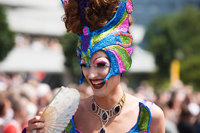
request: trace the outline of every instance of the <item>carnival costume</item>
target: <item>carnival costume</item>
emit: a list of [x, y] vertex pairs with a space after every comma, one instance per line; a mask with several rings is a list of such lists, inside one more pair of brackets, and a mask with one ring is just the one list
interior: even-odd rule
[[[80, 65], [81, 63], [81, 58], [85, 59], [86, 67], [90, 67], [90, 59], [93, 54], [99, 50], [104, 51], [107, 55], [110, 61], [110, 70], [106, 77], [105, 76], [104, 83], [111, 77], [122, 73], [126, 71], [130, 68], [132, 62], [131, 58], [132, 52], [133, 54], [133, 49], [131, 45], [132, 41], [132, 36], [128, 33], [129, 25], [129, 21], [128, 14], [132, 13], [133, 8], [131, 0], [119, 0], [119, 6], [113, 18], [103, 27], [92, 32], [90, 30], [88, 26], [87, 27], [87, 22], [85, 18], [84, 10], [89, 4], [89, 0], [77, 0], [79, 4], [80, 16], [81, 21], [83, 26], [83, 33], [79, 33], [80, 41], [77, 47], [77, 53], [79, 60]], [[139, 113], [137, 123], [126, 133], [148, 133], [150, 125], [151, 119], [151, 114], [149, 108], [145, 105], [145, 101], [139, 104], [140, 111]], [[119, 111], [123, 106], [124, 101], [121, 99], [122, 103], [119, 102], [116, 107], [111, 108], [114, 113], [117, 109], [116, 115], [109, 113], [110, 110], [105, 110], [99, 107], [93, 99], [92, 103], [92, 109], [95, 114], [99, 116], [101, 121], [109, 116], [110, 117], [117, 116], [120, 112]], [[65, 128], [65, 132], [70, 133], [82, 133], [76, 129], [74, 123], [73, 119], [72, 117], [70, 124]], [[102, 114], [97, 114], [95, 111], [95, 106], [97, 106]], [[100, 132], [101, 133], [107, 132], [104, 130], [102, 130], [106, 124], [103, 123]], [[80, 81], [81, 84], [84, 77], [83, 72]], [[61, 0], [63, 3], [64, 9], [66, 8], [64, 5], [64, 1]]]

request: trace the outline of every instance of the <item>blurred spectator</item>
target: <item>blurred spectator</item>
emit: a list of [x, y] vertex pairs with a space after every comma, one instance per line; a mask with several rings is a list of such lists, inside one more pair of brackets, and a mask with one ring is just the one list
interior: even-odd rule
[[27, 97], [28, 100], [37, 106], [38, 104], [38, 94], [37, 89], [33, 86], [27, 83], [23, 83], [19, 88], [19, 91], [26, 97]]
[[22, 127], [27, 121], [28, 114], [27, 109], [28, 99], [27, 99], [24, 97], [20, 96], [20, 94], [15, 92], [11, 92], [10, 94], [9, 92], [8, 98], [11, 102], [12, 108], [14, 112], [14, 116], [12, 120], [7, 123], [4, 128], [4, 133], [21, 133]]
[[15, 88], [21, 85], [24, 81], [22, 77], [19, 73], [13, 73], [12, 76], [12, 87]]
[[61, 51], [62, 49], [61, 45], [57, 39], [51, 39], [49, 44], [49, 48], [55, 51]]
[[156, 98], [156, 96], [154, 92], [154, 88], [150, 86], [148, 82], [146, 81], [142, 81], [140, 85], [136, 90], [136, 94], [134, 95], [139, 96], [139, 98], [145, 99], [150, 101], [155, 102]]
[[11, 120], [13, 119], [14, 113], [12, 108], [11, 107], [11, 103], [9, 99], [7, 97], [7, 92], [1, 92], [0, 95], [0, 124], [1, 128], [0, 129], [0, 133], [2, 133], [5, 125]]
[[34, 40], [31, 44], [31, 48], [35, 51], [40, 51], [44, 49], [45, 47], [43, 43], [43, 40], [41, 38], [38, 38], [34, 39]]
[[167, 105], [167, 104], [170, 100], [171, 96], [171, 92], [167, 91], [165, 91], [157, 94], [157, 98], [156, 103], [160, 105]]
[[3, 131], [3, 127], [5, 123], [4, 116], [5, 118], [6, 112], [6, 105], [5, 98], [2, 94], [1, 92], [0, 97], [0, 133], [4, 132]]
[[134, 93], [133, 89], [129, 88], [128, 85], [129, 82], [128, 79], [123, 77], [121, 80], [120, 84], [122, 87], [124, 91], [125, 92], [130, 94], [133, 95]]
[[31, 73], [32, 77], [33, 78], [37, 80], [39, 82], [43, 82], [41, 81], [45, 78], [46, 74], [44, 72], [40, 71], [35, 71], [37, 72], [33, 72]]
[[0, 81], [0, 92], [6, 92], [8, 87], [6, 83]]
[[194, 126], [196, 133], [200, 133], [200, 115], [198, 115], [198, 117], [194, 124]]
[[85, 98], [90, 96], [93, 95], [93, 91], [91, 87], [86, 83], [84, 83], [77, 85], [78, 87], [77, 88], [80, 94], [81, 99], [82, 98]]
[[30, 35], [26, 34], [25, 35], [21, 34], [17, 34], [15, 38], [15, 45], [16, 47], [25, 48], [30, 47], [30, 39], [31, 39]]
[[53, 97], [57, 94], [60, 89], [61, 88], [55, 88], [52, 90], [53, 96]]
[[21, 96], [22, 96], [28, 99], [29, 103], [28, 101], [27, 109], [28, 113], [28, 118], [31, 118], [35, 116], [38, 110], [37, 104], [38, 106], [38, 100], [37, 91], [35, 87], [28, 83], [23, 83], [18, 89], [20, 90]]
[[165, 119], [165, 133], [179, 133], [179, 132], [175, 123], [176, 122], [174, 122], [169, 119], [170, 112], [169, 107], [165, 104], [161, 104], [163, 105], [157, 105], [160, 106], [164, 113]]
[[170, 109], [170, 114], [169, 119], [174, 122], [177, 123], [179, 119], [179, 116], [181, 112], [181, 107], [183, 102], [185, 98], [185, 94], [183, 90], [175, 90], [177, 91], [173, 91], [171, 95], [171, 98], [168, 104], [168, 105]]
[[8, 89], [11, 85], [12, 87], [12, 80], [10, 76], [4, 73], [0, 73], [0, 82], [6, 83], [5, 84]]
[[194, 127], [190, 122], [192, 116], [189, 110], [187, 105], [186, 104], [182, 106], [182, 110], [180, 116], [180, 118], [178, 124], [178, 129], [180, 133], [195, 133], [195, 129]]
[[53, 97], [53, 93], [49, 85], [45, 83], [40, 83], [37, 87], [38, 100], [38, 104], [40, 108], [39, 111], [42, 111], [51, 101]]

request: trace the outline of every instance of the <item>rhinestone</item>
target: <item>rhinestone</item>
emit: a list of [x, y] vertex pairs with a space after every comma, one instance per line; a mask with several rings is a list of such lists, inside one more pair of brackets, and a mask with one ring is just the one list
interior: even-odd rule
[[104, 127], [102, 127], [99, 133], [106, 133], [106, 131]]
[[114, 111], [115, 113], [119, 113], [120, 109], [120, 106], [119, 105], [115, 107]]
[[92, 110], [95, 111], [96, 106], [94, 105], [96, 104], [92, 103]]
[[107, 120], [108, 116], [107, 112], [104, 112], [102, 115], [102, 120], [105, 120], [103, 121]]

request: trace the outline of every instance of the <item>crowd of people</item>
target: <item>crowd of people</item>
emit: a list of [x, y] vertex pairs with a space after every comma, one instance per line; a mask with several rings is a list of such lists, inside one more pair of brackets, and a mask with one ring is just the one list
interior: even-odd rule
[[53, 37], [43, 36], [35, 36], [35, 37], [28, 34], [23, 34], [21, 33], [20, 35], [20, 33], [16, 35], [15, 40], [15, 47], [18, 48], [29, 48], [36, 51], [40, 51], [45, 49], [49, 49], [55, 51], [61, 51], [62, 49], [62, 47], [57, 38]]
[[[39, 111], [43, 111], [48, 104], [59, 89], [60, 88], [52, 88], [47, 84], [33, 78], [25, 81], [24, 77], [19, 74], [9, 74], [1, 73], [0, 76], [0, 133], [21, 133], [21, 130], [26, 126], [28, 119], [29, 119], [36, 115]], [[120, 81], [124, 91], [139, 98], [144, 99], [151, 101], [155, 103], [163, 110], [165, 117], [165, 133], [200, 133], [200, 118], [199, 114], [200, 110], [199, 108], [200, 102], [200, 92], [194, 92], [192, 85], [185, 85], [180, 81], [175, 82], [169, 89], [158, 94], [154, 92], [154, 88], [149, 85], [147, 81], [141, 82], [141, 85], [134, 89], [128, 87], [128, 79], [124, 78]], [[83, 83], [79, 85], [73, 83], [68, 85], [68, 87], [78, 89], [82, 98], [84, 98], [93, 95], [93, 92], [91, 88], [87, 83]]]

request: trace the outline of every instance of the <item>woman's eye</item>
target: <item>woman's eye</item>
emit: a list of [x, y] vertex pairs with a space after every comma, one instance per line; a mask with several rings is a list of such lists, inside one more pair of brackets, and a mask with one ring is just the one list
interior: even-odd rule
[[86, 67], [86, 64], [82, 64], [79, 66], [83, 67]]
[[107, 65], [104, 63], [98, 63], [97, 62], [96, 67], [103, 67]]

